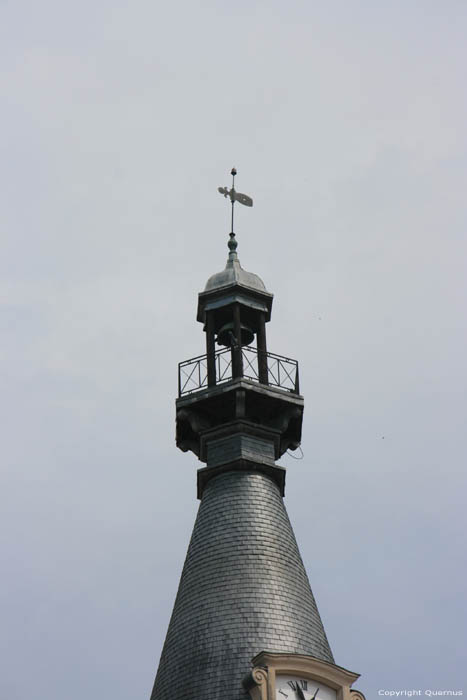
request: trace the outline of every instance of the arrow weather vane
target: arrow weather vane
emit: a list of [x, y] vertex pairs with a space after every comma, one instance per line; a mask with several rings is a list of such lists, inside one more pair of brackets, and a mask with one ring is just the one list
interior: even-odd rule
[[231, 169], [232, 181], [232, 187], [230, 191], [225, 187], [218, 187], [219, 193], [223, 194], [225, 198], [230, 197], [231, 202], [232, 206], [231, 223], [231, 236], [234, 235], [234, 205], [235, 201], [237, 201], [244, 205], [249, 207], [253, 206], [253, 202], [252, 198], [245, 194], [240, 193], [235, 191], [234, 185], [234, 181], [237, 171], [235, 167]]

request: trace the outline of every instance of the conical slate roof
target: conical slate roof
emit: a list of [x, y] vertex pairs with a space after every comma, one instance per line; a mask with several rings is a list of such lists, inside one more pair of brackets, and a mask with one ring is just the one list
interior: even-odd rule
[[205, 488], [187, 555], [173, 612], [163, 650], [151, 700], [247, 700], [241, 681], [251, 667], [251, 659], [262, 650], [306, 654], [333, 663], [333, 658], [278, 486], [268, 475], [259, 472], [231, 471], [212, 478]]

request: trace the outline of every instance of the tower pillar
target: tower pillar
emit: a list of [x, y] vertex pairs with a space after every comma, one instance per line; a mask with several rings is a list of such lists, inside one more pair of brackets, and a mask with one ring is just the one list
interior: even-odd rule
[[268, 384], [268, 369], [267, 358], [266, 335], [266, 325], [264, 312], [260, 312], [258, 318], [259, 324], [257, 338], [258, 359], [259, 375], [259, 382], [266, 385]]
[[233, 316], [233, 326], [234, 330], [233, 337], [231, 338], [233, 379], [243, 377], [242, 348], [241, 317], [240, 312], [240, 306], [238, 302], [233, 304], [232, 312]]
[[208, 387], [215, 386], [216, 382], [215, 350], [215, 329], [214, 316], [212, 312], [209, 310], [206, 314], [206, 345], [207, 367], [207, 383]]

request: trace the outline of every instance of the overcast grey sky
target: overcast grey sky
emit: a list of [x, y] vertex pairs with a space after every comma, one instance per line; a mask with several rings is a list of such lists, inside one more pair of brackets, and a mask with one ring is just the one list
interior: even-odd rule
[[241, 265], [261, 276], [276, 298], [268, 330], [270, 350], [299, 359], [305, 406], [302, 461], [281, 459], [287, 470], [286, 503], [337, 663], [363, 675], [357, 686], [375, 700], [379, 689], [463, 689], [466, 694], [465, 510], [466, 414], [466, 125], [467, 5], [462, 1], [329, 1], [163, 3], [152, 0], [0, 2], [1, 208], [2, 507], [1, 650], [0, 698], [6, 700], [125, 700], [149, 697], [197, 507], [195, 457], [178, 452], [173, 441], [177, 362], [204, 351], [203, 332], [195, 320], [196, 297], [209, 275], [225, 266], [229, 206], [215, 188], [228, 184], [231, 165], [238, 167], [238, 189], [254, 197], [253, 210], [239, 208], [237, 227]]

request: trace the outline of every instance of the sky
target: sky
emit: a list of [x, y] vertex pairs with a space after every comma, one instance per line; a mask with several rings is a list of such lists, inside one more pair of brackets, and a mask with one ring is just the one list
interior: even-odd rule
[[236, 226], [242, 267], [259, 274], [275, 297], [267, 344], [271, 351], [298, 359], [305, 407], [301, 461], [285, 455], [279, 463], [288, 469], [285, 502], [337, 664], [362, 674], [356, 686], [371, 700], [382, 690], [467, 690], [465, 659], [467, 621], [465, 591], [466, 338], [467, 44], [467, 5], [460, 1], [315, 0], [162, 3], [152, 0], [81, 2], [0, 1], [1, 387], [2, 462], [1, 469], [0, 699], [81, 700], [149, 698], [196, 512], [196, 457], [176, 450], [174, 436], [178, 362], [204, 352], [204, 334], [196, 319], [197, 294], [226, 261], [229, 206], [216, 187], [230, 184], [230, 167], [238, 168], [237, 189], [254, 197], [253, 209], [238, 207]]

